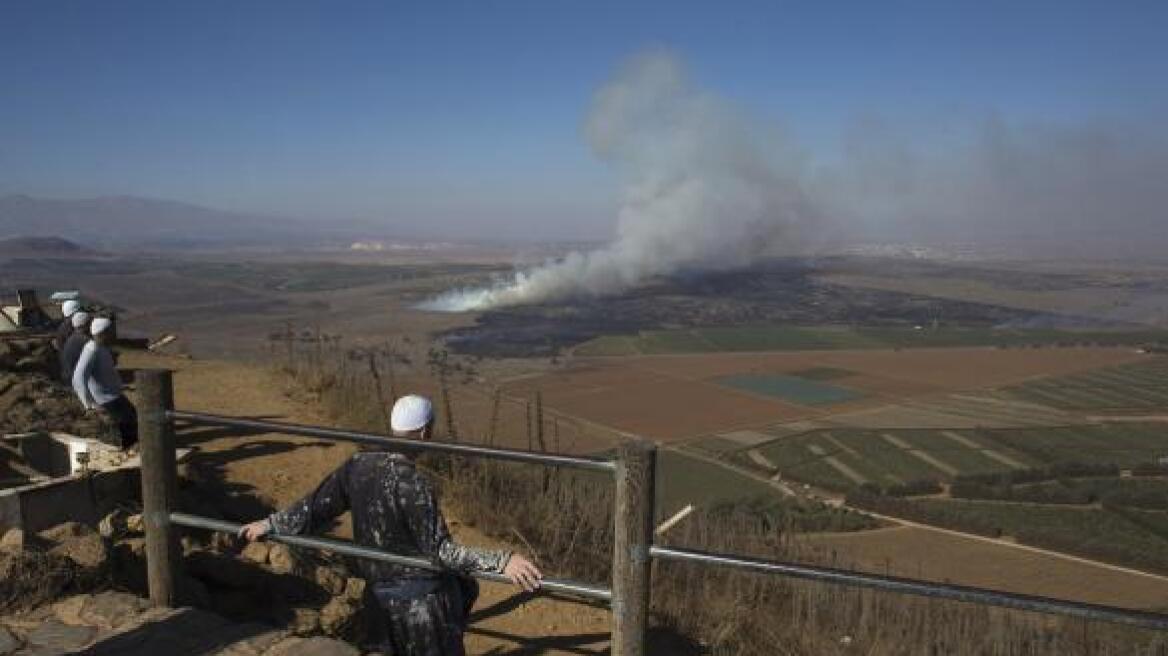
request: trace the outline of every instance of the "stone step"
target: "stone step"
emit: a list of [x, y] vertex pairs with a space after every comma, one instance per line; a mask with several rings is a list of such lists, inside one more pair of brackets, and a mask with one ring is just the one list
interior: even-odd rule
[[324, 637], [296, 637], [287, 629], [256, 623], [235, 623], [210, 612], [192, 608], [164, 609], [153, 608], [147, 600], [122, 592], [105, 592], [96, 594], [78, 595], [17, 618], [0, 617], [0, 656], [31, 656], [35, 654], [83, 653], [110, 656], [138, 656], [202, 654], [229, 656], [359, 656], [361, 652], [348, 643]]

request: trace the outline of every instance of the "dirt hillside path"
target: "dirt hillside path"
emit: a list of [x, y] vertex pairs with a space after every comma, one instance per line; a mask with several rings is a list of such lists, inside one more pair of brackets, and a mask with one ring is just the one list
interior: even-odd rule
[[[179, 430], [179, 444], [199, 447], [193, 462], [217, 468], [227, 486], [241, 495], [255, 495], [275, 505], [287, 504], [306, 493], [354, 451], [352, 445], [274, 434], [239, 435], [231, 430], [189, 427]], [[570, 601], [516, 594], [514, 587], [484, 582], [466, 645], [470, 654], [594, 654], [607, 653], [610, 621], [608, 610]], [[130, 368], [168, 368], [174, 370], [175, 406], [184, 410], [266, 419], [274, 421], [326, 425], [321, 413], [309, 403], [295, 399], [277, 375], [260, 367], [232, 362], [175, 358], [127, 352], [119, 365]], [[495, 546], [499, 544], [449, 517], [452, 530], [465, 543]]]

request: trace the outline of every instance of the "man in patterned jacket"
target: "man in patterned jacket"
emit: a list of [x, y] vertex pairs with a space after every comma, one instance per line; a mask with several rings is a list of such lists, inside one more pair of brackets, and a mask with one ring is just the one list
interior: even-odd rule
[[[465, 574], [473, 570], [501, 573], [530, 592], [538, 588], [543, 574], [525, 557], [506, 551], [480, 549], [458, 544], [451, 538], [432, 485], [408, 456], [385, 450], [362, 450], [353, 455], [307, 496], [285, 509], [241, 528], [241, 536], [253, 541], [270, 534], [305, 534], [326, 530], [334, 517], [351, 510], [355, 542], [390, 552], [427, 558], [447, 571], [440, 572], [363, 559], [359, 560], [360, 572], [367, 581], [367, 609], [376, 616], [370, 620], [372, 647], [397, 656], [463, 656], [463, 635], [478, 588]], [[412, 394], [397, 400], [391, 413], [391, 429], [396, 436], [427, 440], [431, 436], [435, 418], [430, 400]]]

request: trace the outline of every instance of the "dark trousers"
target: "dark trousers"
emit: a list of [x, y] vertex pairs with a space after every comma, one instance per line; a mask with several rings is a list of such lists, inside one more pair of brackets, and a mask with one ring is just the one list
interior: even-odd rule
[[470, 610], [478, 596], [478, 585], [473, 579], [453, 576], [443, 576], [433, 591], [419, 595], [382, 595], [377, 583], [367, 587], [366, 603], [367, 639], [369, 647], [396, 656], [464, 656], [463, 634], [467, 624]]
[[123, 395], [110, 402], [101, 406], [110, 415], [117, 427], [121, 443], [114, 445], [124, 449], [130, 448], [138, 442], [138, 419], [136, 407]]

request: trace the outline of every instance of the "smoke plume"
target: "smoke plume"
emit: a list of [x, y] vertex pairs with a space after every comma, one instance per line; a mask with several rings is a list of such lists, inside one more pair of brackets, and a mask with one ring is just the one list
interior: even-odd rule
[[623, 186], [615, 239], [603, 249], [572, 254], [483, 288], [453, 291], [424, 304], [424, 308], [447, 311], [475, 310], [576, 297], [620, 293], [656, 276], [682, 271], [740, 268], [770, 254], [803, 250], [812, 239], [837, 245], [862, 242], [982, 246], [1011, 257], [1161, 257], [1168, 245], [1168, 138], [1162, 124], [1098, 119], [1084, 124], [1018, 124], [996, 116], [953, 116], [898, 125], [869, 115], [844, 132], [838, 156], [815, 162], [775, 132], [760, 129], [719, 98], [692, 86], [676, 58], [661, 52], [637, 56], [596, 95], [584, 130], [594, 153], [618, 172]]
[[693, 86], [678, 61], [668, 53], [654, 52], [635, 57], [597, 93], [585, 126], [585, 134], [595, 154], [618, 171], [623, 186], [615, 239], [601, 250], [573, 253], [485, 288], [453, 291], [426, 303], [423, 308], [447, 311], [467, 311], [575, 297], [615, 294], [637, 286], [651, 277], [687, 269], [722, 269], [746, 266], [798, 234], [795, 229], [815, 216], [802, 186], [802, 157], [776, 134], [759, 130], [722, 100]]

